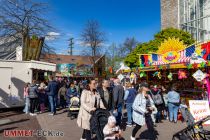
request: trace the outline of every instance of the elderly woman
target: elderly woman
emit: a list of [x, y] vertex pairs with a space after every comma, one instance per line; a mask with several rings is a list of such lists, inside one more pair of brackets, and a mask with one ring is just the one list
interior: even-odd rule
[[136, 97], [133, 104], [133, 120], [136, 125], [132, 132], [131, 140], [135, 140], [135, 136], [137, 132], [138, 132], [141, 127], [147, 123], [148, 128], [151, 128], [153, 124], [151, 117], [152, 112], [157, 111], [157, 110], [152, 99], [151, 98], [147, 93], [149, 91], [148, 84], [146, 83], [141, 83], [139, 87], [139, 93]]
[[81, 105], [77, 121], [78, 126], [84, 129], [81, 140], [91, 140], [90, 122], [91, 115], [98, 107], [106, 109], [105, 108], [102, 101], [100, 96], [96, 91], [96, 81], [94, 80], [87, 80], [87, 84], [86, 88], [82, 91], [81, 98]]

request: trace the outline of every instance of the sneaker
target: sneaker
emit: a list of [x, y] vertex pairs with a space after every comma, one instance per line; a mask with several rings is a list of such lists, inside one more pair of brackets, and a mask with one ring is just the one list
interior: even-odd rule
[[33, 116], [33, 113], [29, 113], [30, 116]]
[[128, 127], [132, 127], [132, 124], [127, 124], [126, 126]]
[[47, 115], [54, 116], [54, 113], [50, 113]]
[[80, 138], [80, 140], [85, 140], [87, 139]]
[[132, 139], [130, 140], [135, 140], [135, 137], [131, 137], [133, 136], [129, 137]]
[[36, 116], [37, 114], [38, 113], [34, 113], [33, 116]]

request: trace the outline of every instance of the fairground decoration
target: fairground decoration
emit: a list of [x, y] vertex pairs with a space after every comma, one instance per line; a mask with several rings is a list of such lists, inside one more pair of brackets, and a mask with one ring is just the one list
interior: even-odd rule
[[177, 62], [180, 57], [180, 54], [176, 53], [178, 52], [173, 51], [169, 52], [168, 52], [164, 54], [163, 55], [163, 62], [168, 63], [173, 63]]
[[161, 43], [157, 52], [156, 53], [144, 54], [139, 54], [140, 67], [141, 69], [145, 69], [148, 67], [154, 67], [158, 66], [160, 70], [160, 66], [168, 65], [172, 68], [186, 68], [190, 69], [193, 68], [202, 67], [206, 66], [203, 64], [205, 64], [209, 65], [208, 61], [210, 60], [210, 42], [205, 43], [201, 44], [194, 44], [190, 46], [185, 46], [183, 42], [176, 38], [167, 38], [169, 39]]
[[178, 73], [178, 79], [186, 79], [187, 78], [186, 73], [184, 70], [179, 70]]

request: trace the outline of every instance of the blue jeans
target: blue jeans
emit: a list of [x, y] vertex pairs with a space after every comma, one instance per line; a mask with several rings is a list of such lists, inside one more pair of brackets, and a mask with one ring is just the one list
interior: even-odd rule
[[25, 107], [23, 111], [23, 112], [28, 113], [29, 113], [30, 99], [31, 98], [27, 97], [25, 99]]
[[126, 105], [127, 115], [128, 121], [127, 119], [127, 124], [132, 124], [132, 114], [133, 110], [132, 107], [133, 103], [127, 103]]
[[122, 112], [123, 104], [121, 103], [117, 105], [117, 108], [118, 116], [116, 117], [117, 125], [120, 125], [121, 123], [122, 116]]
[[49, 104], [51, 113], [55, 113], [54, 114], [56, 113], [56, 108], [57, 98], [54, 94], [54, 96], [48, 96]]
[[175, 120], [173, 121], [177, 122], [177, 118], [179, 106], [175, 105], [171, 103], [168, 103], [169, 115], [169, 120], [171, 121]]

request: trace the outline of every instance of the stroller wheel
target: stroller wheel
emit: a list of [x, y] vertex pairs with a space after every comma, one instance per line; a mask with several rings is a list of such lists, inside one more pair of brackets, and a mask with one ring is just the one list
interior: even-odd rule
[[72, 121], [74, 119], [76, 118], [73, 116], [70, 117]]

